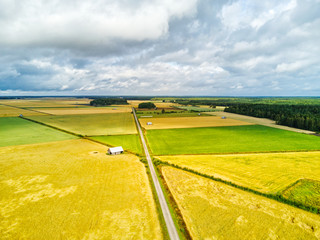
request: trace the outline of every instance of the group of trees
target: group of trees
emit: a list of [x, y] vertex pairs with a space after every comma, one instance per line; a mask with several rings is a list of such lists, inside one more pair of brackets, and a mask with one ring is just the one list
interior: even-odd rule
[[236, 113], [250, 116], [262, 118], [268, 118], [276, 121], [277, 124], [284, 125], [301, 129], [309, 130], [319, 132], [320, 130], [320, 105], [296, 105], [278, 104], [274, 105], [266, 104], [233, 104], [225, 109], [225, 113], [226, 112]]
[[118, 105], [123, 105], [128, 104], [126, 99], [120, 98], [99, 98], [92, 100], [90, 103], [91, 106], [104, 106], [117, 104]]
[[142, 104], [141, 102], [138, 106], [138, 108], [141, 108], [139, 109], [144, 108], [150, 109], [155, 108], [156, 108], [155, 104], [151, 102], [143, 102]]

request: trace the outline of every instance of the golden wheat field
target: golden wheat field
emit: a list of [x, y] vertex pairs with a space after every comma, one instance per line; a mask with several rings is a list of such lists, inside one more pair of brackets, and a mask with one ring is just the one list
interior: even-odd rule
[[[183, 128], [207, 127], [216, 127], [229, 126], [250, 125], [254, 125], [251, 123], [245, 122], [237, 120], [231, 119], [223, 119], [220, 117], [211, 116], [207, 117], [201, 116], [203, 117], [181, 117], [159, 118], [154, 118], [150, 119], [142, 118], [139, 119], [140, 122], [142, 127], [148, 130], [155, 129], [162, 129]], [[147, 122], [152, 122], [152, 125], [147, 125]]]
[[155, 104], [157, 108], [170, 108], [172, 106], [176, 106], [180, 104], [167, 102], [157, 101], [150, 101], [146, 100], [148, 101], [134, 100], [128, 100], [127, 102], [133, 107], [137, 108], [140, 103], [147, 102], [153, 102]]
[[161, 160], [184, 167], [212, 176], [236, 183], [236, 184], [254, 189], [262, 192], [271, 193], [275, 193], [284, 189], [284, 188], [300, 179], [308, 178], [309, 179], [320, 180], [320, 152], [289, 152], [285, 153], [269, 153], [247, 154], [210, 155], [189, 155], [163, 156], [156, 157]]
[[87, 140], [79, 139], [58, 142], [0, 148], [0, 239], [35, 239], [39, 240], [64, 239], [162, 239], [162, 234], [155, 205], [144, 165], [139, 160], [135, 155], [125, 154], [114, 156], [106, 155], [107, 147]]
[[42, 113], [34, 111], [22, 109], [17, 108], [3, 105], [0, 104], [0, 117], [5, 117], [20, 116], [18, 115], [23, 114], [24, 116], [41, 115], [47, 115], [44, 113]]
[[0, 100], [0, 105], [1, 103], [18, 107], [36, 108], [43, 107], [71, 107], [81, 105], [87, 105], [90, 103], [91, 99], [85, 98], [42, 98], [38, 99], [16, 99]]
[[125, 113], [130, 112], [132, 111], [131, 107], [89, 107], [85, 108], [67, 108], [49, 109], [51, 108], [45, 109], [39, 109], [37, 110], [47, 114], [58, 115], [66, 115], [85, 114], [94, 114], [113, 113]]
[[255, 195], [197, 175], [170, 167], [163, 167], [162, 172], [166, 182], [177, 203], [185, 221], [188, 229], [193, 239], [226, 239], [230, 240], [235, 239], [304, 239], [320, 239], [320, 216], [259, 196]]

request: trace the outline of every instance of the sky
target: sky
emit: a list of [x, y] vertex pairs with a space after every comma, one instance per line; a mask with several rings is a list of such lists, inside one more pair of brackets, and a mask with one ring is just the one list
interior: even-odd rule
[[250, 0], [188, 0], [182, 1], [168, 0], [56, 0], [0, 0], [0, 96], [23, 95], [114, 95], [235, 96], [320, 96], [320, 0], [270, 0], [266, 1]]

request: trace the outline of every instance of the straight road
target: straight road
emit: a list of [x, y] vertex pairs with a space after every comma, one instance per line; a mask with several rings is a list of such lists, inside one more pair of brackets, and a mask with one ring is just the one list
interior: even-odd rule
[[171, 215], [166, 201], [162, 190], [158, 179], [151, 159], [146, 143], [145, 139], [143, 134], [139, 123], [134, 108], [132, 108], [136, 124], [138, 128], [139, 133], [143, 146], [152, 178], [154, 184], [161, 208], [166, 225], [169, 235], [171, 240], [179, 240], [179, 236], [176, 229]]

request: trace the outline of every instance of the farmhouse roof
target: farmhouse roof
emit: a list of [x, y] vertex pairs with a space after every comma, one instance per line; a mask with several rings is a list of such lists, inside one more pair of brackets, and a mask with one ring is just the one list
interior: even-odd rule
[[122, 146], [120, 146], [111, 148], [108, 149], [110, 153], [121, 152], [125, 151], [123, 150]]

